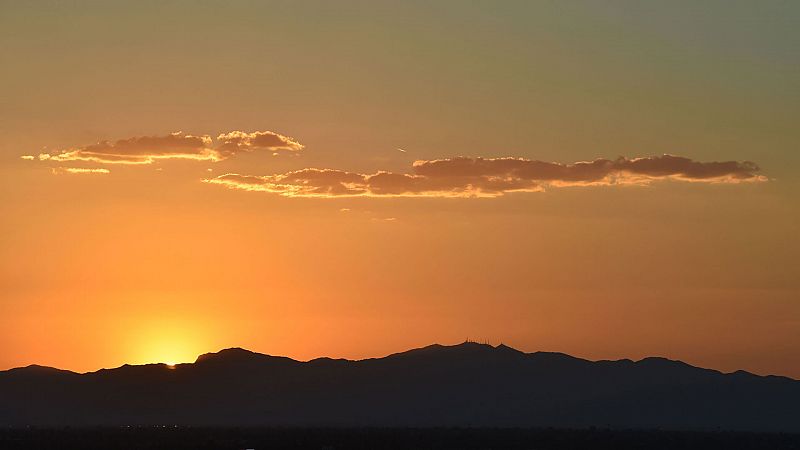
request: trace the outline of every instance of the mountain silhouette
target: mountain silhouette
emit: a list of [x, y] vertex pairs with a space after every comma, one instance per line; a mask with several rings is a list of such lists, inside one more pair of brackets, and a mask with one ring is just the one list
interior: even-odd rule
[[800, 432], [800, 381], [774, 376], [758, 376], [742, 371], [726, 374], [663, 358], [593, 362], [564, 354], [544, 352], [525, 353], [504, 345], [494, 346], [469, 342], [452, 346], [433, 345], [383, 357], [356, 361], [322, 358], [304, 362], [234, 348], [199, 356], [195, 363], [168, 366], [163, 364], [129, 365], [82, 374], [39, 366], [30, 366], [0, 372], [0, 426], [75, 426], [120, 425], [418, 427], [586, 427], [777, 431]]

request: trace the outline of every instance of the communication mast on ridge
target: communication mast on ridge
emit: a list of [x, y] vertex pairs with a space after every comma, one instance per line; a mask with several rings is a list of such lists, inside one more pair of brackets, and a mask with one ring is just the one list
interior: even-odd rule
[[465, 343], [469, 344], [470, 343], [474, 343], [491, 346], [491, 343], [489, 339], [485, 339], [484, 341], [480, 342], [472, 340], [468, 337], [467, 337], [464, 342]]

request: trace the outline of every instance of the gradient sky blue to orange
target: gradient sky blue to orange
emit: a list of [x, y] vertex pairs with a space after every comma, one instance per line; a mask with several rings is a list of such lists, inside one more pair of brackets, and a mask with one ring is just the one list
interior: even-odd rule
[[[662, 355], [713, 368], [800, 376], [800, 239], [800, 191], [797, 120], [800, 115], [800, 7], [794, 2], [414, 2], [233, 2], [0, 2], [0, 77], [4, 87], [0, 107], [0, 369], [36, 363], [83, 371], [129, 363], [191, 361], [199, 354], [231, 346], [304, 359], [322, 356], [364, 358], [436, 342], [451, 343], [469, 339], [503, 342], [527, 351], [553, 350], [599, 360]], [[754, 161], [767, 181], [748, 183], [701, 183], [660, 179], [646, 185], [548, 187], [541, 192], [514, 192], [492, 198], [295, 198], [226, 188], [202, 181], [228, 173], [265, 177], [313, 167], [361, 173], [411, 173], [414, 160], [513, 157], [569, 164], [581, 161], [679, 155], [697, 161]], [[20, 159], [139, 136], [166, 136], [174, 132], [213, 137], [236, 130], [277, 132], [304, 145], [301, 151], [248, 150], [218, 161], [164, 159], [141, 165]], [[105, 169], [110, 173], [69, 173], [68, 168]]]

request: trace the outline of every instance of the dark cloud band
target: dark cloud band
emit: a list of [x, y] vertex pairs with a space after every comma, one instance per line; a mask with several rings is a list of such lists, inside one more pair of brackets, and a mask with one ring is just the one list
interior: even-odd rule
[[751, 162], [699, 162], [683, 157], [665, 155], [630, 159], [621, 157], [615, 160], [599, 159], [593, 161], [564, 164], [516, 158], [475, 158], [461, 157], [446, 159], [417, 161], [413, 163], [413, 173], [380, 172], [373, 174], [362, 174], [331, 169], [304, 169], [287, 173], [263, 176], [227, 174], [203, 181], [242, 190], [269, 192], [293, 197], [395, 196], [418, 197], [495, 197], [513, 192], [536, 192], [549, 187], [603, 185], [644, 185], [659, 180], [674, 180], [710, 183], [735, 183], [765, 181], [757, 165]]
[[[218, 135], [216, 144], [209, 135], [195, 136], [177, 132], [162, 136], [143, 136], [111, 141], [102, 141], [96, 144], [63, 150], [56, 153], [42, 153], [37, 156], [38, 160], [61, 162], [79, 161], [106, 164], [150, 164], [158, 160], [178, 159], [216, 162], [230, 157], [238, 153], [262, 150], [274, 152], [288, 151], [297, 152], [305, 147], [292, 138], [270, 131], [258, 131], [250, 133], [234, 131], [229, 133]], [[31, 160], [36, 159], [31, 155], [23, 155], [23, 159]]]

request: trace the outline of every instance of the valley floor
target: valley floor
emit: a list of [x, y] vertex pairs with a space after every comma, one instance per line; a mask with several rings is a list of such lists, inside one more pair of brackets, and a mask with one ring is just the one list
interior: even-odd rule
[[728, 432], [648, 431], [521, 429], [477, 429], [471, 428], [389, 429], [216, 428], [168, 427], [124, 427], [120, 428], [84, 428], [40, 429], [36, 428], [0, 429], [0, 448], [7, 450], [20, 449], [176, 449], [328, 449], [461, 449], [465, 450], [492, 449], [520, 449], [541, 450], [610, 449], [619, 450], [632, 449], [663, 450], [698, 449], [710, 450], [719, 449], [800, 449], [800, 434], [775, 434]]

